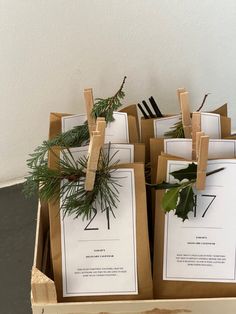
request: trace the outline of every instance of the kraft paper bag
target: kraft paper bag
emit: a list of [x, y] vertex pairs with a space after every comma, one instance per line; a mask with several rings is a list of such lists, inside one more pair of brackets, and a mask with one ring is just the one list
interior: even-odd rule
[[[141, 143], [145, 143], [146, 151], [146, 161], [149, 162], [151, 158], [150, 153], [150, 139], [155, 137], [154, 136], [154, 127], [153, 125], [155, 120], [161, 119], [162, 118], [157, 118], [147, 119], [141, 118]], [[231, 119], [227, 117], [227, 104], [224, 104], [224, 105], [215, 110], [209, 113], [215, 113], [220, 115], [221, 125], [221, 132], [222, 138], [225, 138], [231, 135]], [[172, 115], [166, 115], [164, 117], [169, 117]]]
[[[68, 116], [71, 114], [59, 113], [51, 113], [50, 116], [50, 120], [49, 137], [50, 139], [56, 136], [61, 133], [61, 118], [64, 116]], [[133, 142], [129, 141], [131, 142], [129, 143], [134, 145], [134, 162], [145, 162], [145, 146], [143, 143]], [[136, 137], [135, 132], [134, 133], [130, 133], [130, 129], [131, 129], [135, 130], [134, 125], [136, 125], [136, 119], [133, 115], [132, 117], [135, 118], [131, 120], [134, 122], [130, 124], [128, 119], [129, 127], [129, 137], [133, 139], [133, 141]]]
[[[165, 191], [160, 190], [156, 192], [156, 211], [155, 220], [154, 251], [153, 274], [154, 298], [161, 299], [203, 298], [234, 297], [236, 296], [236, 284], [234, 283], [205, 282], [183, 281], [163, 280], [163, 268], [164, 246], [164, 236], [165, 214], [161, 207], [161, 200]], [[157, 174], [157, 183], [160, 183], [166, 179], [167, 164], [167, 160], [184, 160], [180, 158], [176, 158], [167, 155], [159, 156]]]
[[[139, 124], [138, 120], [136, 106], [134, 105], [133, 105], [126, 107], [119, 111], [127, 113], [128, 122], [129, 138], [129, 143], [131, 144], [138, 143], [140, 142], [139, 129]], [[58, 122], [58, 124], [53, 132], [57, 132], [54, 134], [57, 134], [61, 132], [61, 123], [60, 121], [62, 116], [69, 116], [73, 114], [63, 113], [50, 113], [55, 117], [51, 117], [51, 123], [55, 123], [55, 126]]]
[[128, 116], [129, 130], [130, 143], [139, 143], [140, 141], [140, 140], [139, 121], [137, 109], [137, 106], [135, 105], [130, 105], [120, 110], [120, 112], [124, 112], [127, 113]]
[[[131, 164], [121, 165], [120, 168], [133, 168], [135, 173], [135, 184], [136, 206], [136, 233], [137, 265], [138, 287], [138, 294], [134, 295], [120, 295], [88, 296], [78, 297], [80, 296], [72, 297], [63, 297], [62, 290], [62, 271], [61, 248], [61, 230], [59, 213], [59, 200], [55, 202], [49, 202], [50, 235], [50, 241], [52, 261], [54, 277], [57, 293], [58, 301], [68, 302], [83, 301], [102, 301], [125, 300], [152, 299], [153, 293], [151, 270], [150, 252], [148, 234], [147, 210], [146, 205], [146, 194], [145, 187], [144, 168], [143, 164], [137, 164]], [[50, 165], [53, 169], [53, 163], [55, 166], [55, 156], [51, 156], [50, 161]]]
[[[62, 290], [62, 271], [61, 248], [61, 231], [59, 211], [60, 205], [60, 200], [49, 202], [50, 239], [51, 254], [52, 260], [54, 279], [57, 291], [58, 301], [70, 302], [79, 301], [103, 301], [124, 300], [147, 299], [152, 299], [153, 295], [153, 287], [151, 271], [150, 249], [149, 245], [148, 232], [147, 209], [146, 204], [146, 195], [144, 171], [145, 148], [143, 144], [136, 144], [134, 147], [135, 160], [140, 162], [132, 164], [123, 164], [118, 166], [117, 168], [133, 168], [135, 175], [135, 186], [136, 208], [136, 238], [138, 281], [138, 295], [122, 295], [71, 297], [63, 297]], [[49, 137], [51, 138], [60, 133], [61, 127], [61, 118], [62, 114], [52, 113], [50, 116], [50, 124]], [[57, 167], [57, 159], [60, 153], [60, 149], [56, 147], [52, 150], [55, 152], [49, 152], [49, 167], [53, 169]]]

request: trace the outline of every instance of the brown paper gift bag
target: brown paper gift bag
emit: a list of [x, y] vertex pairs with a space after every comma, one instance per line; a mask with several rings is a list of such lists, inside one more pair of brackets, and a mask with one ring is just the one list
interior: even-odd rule
[[[138, 121], [137, 110], [135, 105], [131, 105], [126, 107], [119, 111], [127, 113], [128, 120], [129, 138], [129, 143], [131, 144], [138, 143], [140, 142], [139, 129], [139, 125]], [[62, 113], [51, 113], [50, 120], [51, 125], [52, 123], [52, 130], [49, 137], [51, 138], [60, 133], [61, 133], [61, 117], [73, 115], [74, 114]]]
[[[160, 118], [147, 119], [141, 118], [141, 143], [145, 143], [146, 149], [146, 161], [149, 162], [151, 157], [150, 154], [150, 139], [155, 137], [154, 136], [154, 128], [153, 124], [155, 120], [162, 119]], [[220, 114], [221, 124], [221, 132], [222, 138], [225, 138], [231, 135], [231, 119], [227, 117], [227, 104], [224, 104], [224, 105], [215, 110], [209, 113], [213, 113]], [[172, 115], [166, 115], [163, 117], [167, 117]]]
[[[153, 292], [151, 271], [150, 252], [148, 237], [146, 198], [145, 182], [144, 173], [145, 148], [143, 144], [137, 143], [139, 144], [134, 144], [134, 155], [135, 161], [142, 162], [135, 164], [128, 164], [119, 166], [123, 168], [133, 168], [135, 173], [135, 184], [137, 211], [136, 215], [137, 241], [138, 290], [140, 292], [136, 295], [102, 296], [78, 297], [69, 297], [63, 298], [62, 293], [62, 281], [61, 242], [61, 235], [60, 218], [58, 214], [59, 208], [59, 200], [56, 202], [49, 202], [50, 234], [51, 253], [53, 266], [55, 284], [57, 289], [58, 301], [84, 301], [107, 300], [119, 300], [142, 299], [151, 299], [153, 296]], [[61, 130], [61, 118], [62, 114], [52, 113], [50, 116], [50, 126], [49, 137], [51, 138], [57, 135]], [[49, 152], [49, 167], [52, 168], [56, 167], [56, 155], [59, 156], [59, 149], [55, 148], [53, 154]]]
[[[134, 142], [132, 141], [138, 138], [138, 136], [136, 131], [136, 119], [133, 115], [130, 124], [130, 120], [128, 120], [129, 126], [129, 131], [130, 143], [134, 145], [134, 162], [145, 162], [145, 145], [142, 143]], [[56, 113], [52, 113], [51, 112], [50, 117], [49, 138], [51, 139], [61, 133], [61, 118], [64, 116], [68, 116], [72, 114]]]
[[[156, 205], [155, 228], [154, 253], [153, 273], [154, 293], [154, 298], [176, 299], [183, 298], [203, 298], [226, 297], [236, 297], [236, 284], [234, 283], [205, 282], [183, 281], [163, 280], [163, 267], [164, 245], [164, 228], [165, 214], [161, 207], [161, 200], [163, 196], [164, 192], [160, 190], [156, 192]], [[159, 157], [157, 173], [158, 183], [160, 183], [166, 179], [167, 164], [167, 160], [184, 160], [182, 159], [164, 155]]]
[[[148, 236], [147, 210], [146, 205], [146, 193], [145, 189], [144, 166], [141, 162], [136, 164], [132, 164], [120, 165], [119, 168], [134, 168], [135, 177], [136, 212], [136, 241], [137, 255], [138, 295], [120, 295], [100, 296], [68, 297], [64, 298], [62, 294], [62, 271], [61, 248], [61, 233], [60, 218], [58, 214], [59, 210], [59, 200], [56, 202], [49, 202], [50, 235], [51, 252], [54, 276], [58, 299], [58, 301], [70, 302], [79, 301], [103, 301], [124, 300], [147, 299], [151, 299], [153, 296], [152, 280], [151, 271], [150, 252]], [[50, 153], [49, 164], [51, 168], [55, 167], [56, 159], [55, 155], [51, 154]]]

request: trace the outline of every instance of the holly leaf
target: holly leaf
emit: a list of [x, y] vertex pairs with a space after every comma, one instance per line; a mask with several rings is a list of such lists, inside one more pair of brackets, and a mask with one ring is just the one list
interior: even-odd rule
[[194, 163], [190, 163], [187, 168], [181, 169], [177, 171], [171, 172], [170, 174], [176, 179], [180, 181], [184, 180], [182, 179], [192, 180], [196, 180], [197, 174], [197, 165]]
[[176, 207], [175, 215], [180, 218], [184, 221], [187, 219], [188, 219], [188, 213], [193, 211], [194, 209], [195, 203], [194, 194], [193, 190], [192, 185], [188, 185], [188, 186], [184, 188], [180, 191], [178, 195], [179, 197], [179, 201]]
[[162, 199], [162, 208], [163, 208], [165, 212], [169, 212], [170, 210], [174, 210], [176, 208], [179, 196], [179, 193], [180, 187], [176, 187], [178, 188], [173, 188], [166, 191]]

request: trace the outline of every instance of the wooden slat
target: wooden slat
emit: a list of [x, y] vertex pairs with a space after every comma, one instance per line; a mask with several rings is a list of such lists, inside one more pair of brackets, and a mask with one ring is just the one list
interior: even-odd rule
[[116, 314], [184, 314], [207, 314], [211, 313], [218, 314], [235, 314], [236, 302], [236, 298], [206, 298], [202, 299], [183, 299], [175, 300], [171, 299], [167, 300], [146, 300], [126, 301], [104, 302], [76, 302], [52, 304], [32, 304], [33, 314], [92, 314], [100, 314], [104, 313], [109, 314], [115, 313]]
[[31, 283], [31, 288], [33, 300], [34, 303], [57, 303], [57, 298], [55, 286], [54, 282], [45, 275], [39, 270], [35, 267], [32, 268]]

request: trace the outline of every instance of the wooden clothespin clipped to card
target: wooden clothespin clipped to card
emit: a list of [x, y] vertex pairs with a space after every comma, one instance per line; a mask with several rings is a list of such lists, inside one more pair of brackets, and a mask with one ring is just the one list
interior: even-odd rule
[[84, 89], [84, 95], [86, 107], [87, 117], [88, 125], [90, 136], [90, 137], [92, 136], [92, 132], [95, 131], [96, 127], [96, 122], [95, 118], [92, 117], [92, 111], [94, 104], [93, 93], [92, 88], [86, 88], [88, 89]]
[[197, 159], [197, 150], [196, 146], [197, 142], [197, 133], [200, 132], [201, 132], [201, 116], [199, 112], [193, 112], [192, 117], [192, 159], [195, 160]]
[[205, 190], [206, 172], [208, 157], [209, 137], [209, 136], [204, 135], [204, 132], [197, 132], [196, 135], [197, 158], [197, 170], [196, 189], [199, 190]]
[[87, 191], [91, 191], [93, 190], [99, 159], [101, 149], [104, 144], [105, 136], [105, 131], [106, 125], [105, 118], [98, 118], [97, 120], [96, 127], [96, 131], [92, 131], [92, 135], [90, 138], [90, 142], [88, 152], [88, 157], [86, 174], [85, 183], [85, 190]]
[[179, 104], [180, 106], [180, 94], [186, 92], [186, 89], [184, 88], [178, 88], [177, 91], [177, 96]]
[[185, 138], [191, 138], [192, 136], [192, 128], [190, 115], [189, 104], [189, 93], [187, 92], [181, 92], [179, 95], [180, 101], [180, 105], [182, 116], [182, 120], [184, 132]]

